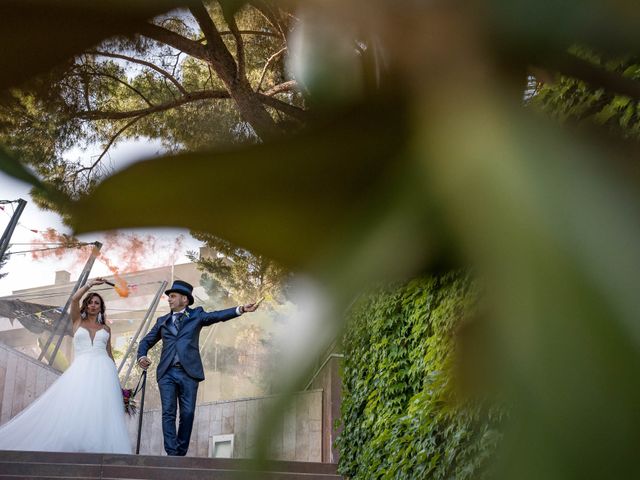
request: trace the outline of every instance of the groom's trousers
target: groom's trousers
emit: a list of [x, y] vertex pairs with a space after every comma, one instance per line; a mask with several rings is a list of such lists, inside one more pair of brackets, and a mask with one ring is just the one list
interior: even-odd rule
[[[195, 411], [198, 382], [187, 374], [180, 366], [171, 366], [158, 382], [162, 408], [162, 422], [165, 452], [171, 456], [185, 456], [189, 446]], [[176, 433], [176, 415], [179, 404], [179, 425]]]

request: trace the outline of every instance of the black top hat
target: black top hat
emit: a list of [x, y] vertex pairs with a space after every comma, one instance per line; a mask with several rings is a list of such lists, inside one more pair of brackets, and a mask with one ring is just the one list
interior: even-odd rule
[[174, 280], [172, 287], [164, 292], [167, 296], [171, 293], [176, 293], [187, 296], [189, 302], [188, 305], [192, 305], [194, 302], [194, 297], [192, 296], [193, 286], [187, 282], [179, 280]]

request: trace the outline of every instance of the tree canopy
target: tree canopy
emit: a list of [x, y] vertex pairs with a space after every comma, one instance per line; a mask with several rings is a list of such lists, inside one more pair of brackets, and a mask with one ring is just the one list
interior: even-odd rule
[[193, 251], [188, 256], [205, 274], [203, 279], [210, 297], [222, 297], [229, 296], [237, 303], [246, 303], [253, 302], [263, 297], [273, 303], [284, 303], [286, 296], [286, 291], [288, 271], [272, 260], [234, 245], [227, 241], [210, 234], [204, 233], [192, 232], [194, 237], [204, 242], [210, 251], [211, 255], [202, 257], [197, 256]]
[[[0, 104], [0, 138], [3, 144], [35, 169], [40, 176], [62, 188], [73, 197], [89, 191], [112, 171], [108, 150], [121, 139], [132, 138], [160, 139], [166, 151], [196, 150], [211, 146], [258, 140], [297, 128], [305, 120], [304, 100], [295, 81], [287, 70], [288, 40], [294, 18], [274, 2], [262, 1], [247, 4], [237, 11], [224, 2], [209, 1], [186, 9], [178, 9], [140, 24], [135, 35], [112, 38], [85, 50], [66, 63], [16, 89], [4, 92]], [[79, 160], [65, 157], [64, 153], [73, 146], [101, 145], [101, 154]]]

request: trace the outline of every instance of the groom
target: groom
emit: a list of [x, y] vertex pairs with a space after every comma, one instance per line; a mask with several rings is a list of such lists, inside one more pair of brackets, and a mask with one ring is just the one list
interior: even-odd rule
[[[152, 364], [146, 352], [162, 339], [162, 353], [157, 369], [157, 377], [162, 407], [162, 422], [165, 452], [171, 456], [184, 456], [187, 452], [193, 425], [198, 384], [205, 378], [199, 350], [199, 335], [202, 327], [234, 318], [246, 312], [254, 312], [257, 308], [257, 304], [249, 304], [219, 311], [205, 312], [202, 307], [189, 308], [194, 302], [192, 285], [184, 281], [176, 280], [170, 289], [166, 291], [171, 312], [159, 318], [155, 325], [140, 342], [137, 354], [139, 366], [145, 370]], [[178, 404], [180, 412], [179, 427], [176, 434], [176, 411]]]

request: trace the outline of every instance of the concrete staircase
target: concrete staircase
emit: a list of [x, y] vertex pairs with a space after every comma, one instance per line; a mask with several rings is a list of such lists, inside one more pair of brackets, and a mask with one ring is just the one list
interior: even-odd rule
[[239, 459], [218, 459], [187, 457], [146, 456], [78, 453], [35, 452], [0, 451], [0, 479], [115, 479], [198, 480], [202, 479], [215, 480], [340, 480], [341, 478], [336, 472], [336, 465], [330, 464], [299, 462], [269, 461], [257, 466], [249, 460]]

